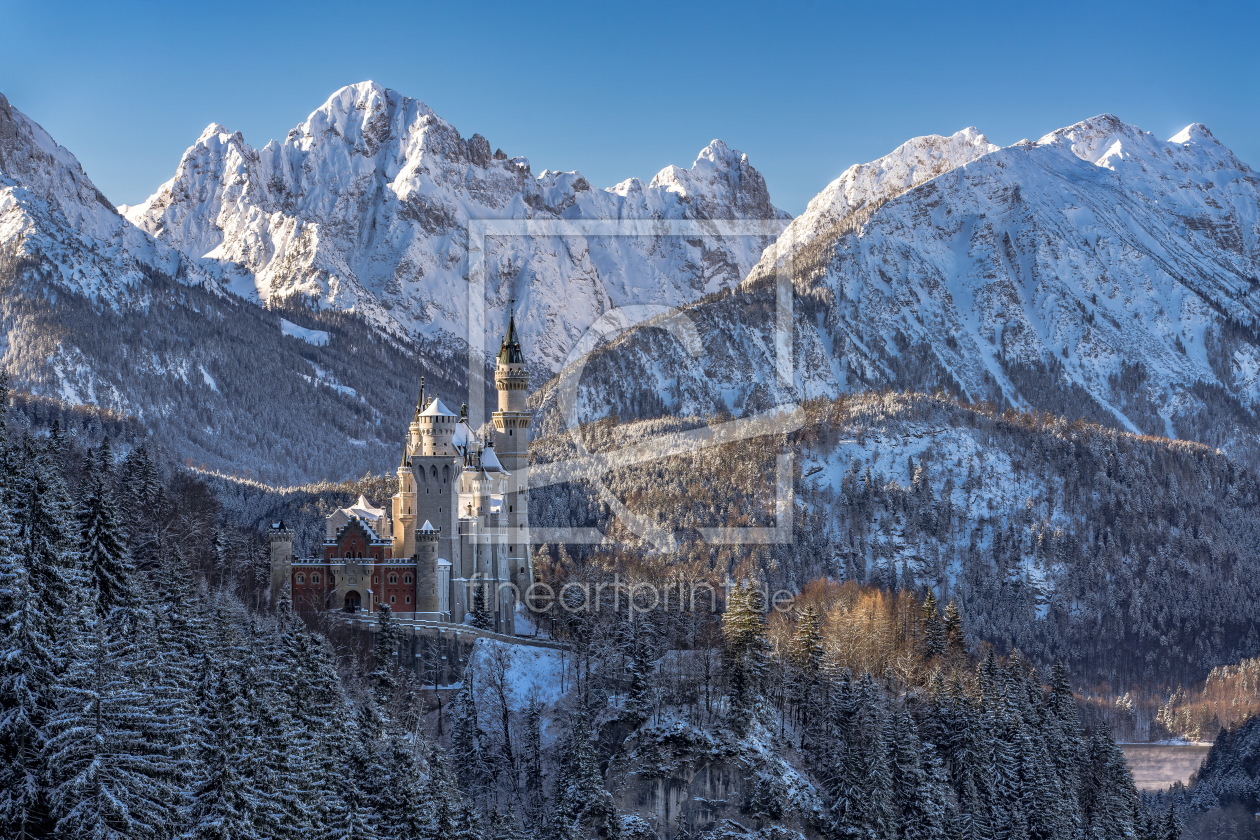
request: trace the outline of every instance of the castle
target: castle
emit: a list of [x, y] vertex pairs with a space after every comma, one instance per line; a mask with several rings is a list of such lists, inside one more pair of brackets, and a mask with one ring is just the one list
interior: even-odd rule
[[373, 612], [385, 604], [402, 618], [461, 623], [468, 615], [485, 628], [513, 635], [517, 600], [533, 583], [526, 472], [528, 435], [532, 414], [526, 407], [528, 376], [512, 312], [494, 370], [499, 409], [492, 414], [493, 431], [481, 438], [469, 422], [466, 405], [457, 416], [438, 396], [426, 394], [423, 381], [397, 473], [397, 489], [387, 510], [373, 506], [362, 495], [355, 504], [327, 516], [321, 557], [294, 559], [292, 532], [277, 522], [270, 531], [272, 600], [277, 603], [287, 590], [297, 611], [337, 610]]

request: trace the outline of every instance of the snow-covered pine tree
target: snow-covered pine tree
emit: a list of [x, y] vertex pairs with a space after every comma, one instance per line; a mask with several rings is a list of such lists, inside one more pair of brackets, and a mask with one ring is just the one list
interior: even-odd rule
[[199, 711], [198, 720], [200, 724], [195, 753], [197, 771], [194, 781], [186, 831], [180, 840], [232, 840], [253, 835], [261, 794], [255, 789], [253, 775], [254, 753], [246, 733], [247, 701], [242, 691], [243, 675], [223, 667], [208, 674], [208, 690], [205, 707]]
[[35, 587], [26, 554], [18, 548], [18, 529], [10, 514], [7, 501], [0, 499], [0, 755], [6, 757], [0, 763], [0, 836], [23, 840], [41, 835], [47, 782], [43, 755], [46, 717], [53, 701], [57, 655], [47, 631], [47, 617], [40, 593]]
[[421, 791], [421, 820], [417, 837], [430, 837], [437, 838], [454, 836], [459, 818], [460, 797], [454, 776], [449, 769], [447, 757], [435, 743], [428, 750], [426, 762], [427, 777]]
[[946, 651], [946, 627], [944, 619], [940, 615], [935, 596], [930, 589], [924, 599], [922, 610], [922, 618], [924, 631], [923, 644], [925, 657], [929, 659], [944, 655]]
[[636, 727], [649, 720], [654, 706], [654, 681], [655, 664], [658, 658], [659, 633], [654, 616], [650, 613], [636, 615], [632, 613], [634, 620], [624, 623], [629, 635], [625, 659], [628, 682], [622, 716], [632, 726]]
[[113, 481], [112, 451], [107, 438], [91, 459], [88, 468], [86, 492], [79, 509], [80, 559], [89, 584], [90, 594], [98, 617], [105, 617], [117, 606], [131, 601], [135, 598], [130, 570], [130, 562], [123, 545], [112, 487]]
[[488, 758], [485, 747], [485, 734], [480, 726], [475, 699], [472, 688], [473, 674], [470, 669], [465, 671], [463, 683], [456, 694], [452, 711], [451, 747], [454, 771], [462, 787], [466, 790], [476, 792], [484, 789], [488, 782]]
[[170, 837], [182, 802], [184, 723], [179, 707], [168, 702], [142, 641], [152, 638], [144, 635], [139, 612], [118, 606], [107, 615], [96, 617], [84, 634], [80, 648], [58, 688], [56, 709], [49, 721], [45, 754], [51, 777], [50, 812], [56, 838], [92, 838], [96, 840], [127, 840]]
[[488, 630], [494, 630], [494, 617], [487, 605], [486, 584], [477, 578], [473, 585], [473, 594], [470, 612], [471, 618], [471, 625], [479, 629]]
[[16, 474], [8, 479], [14, 483], [17, 500], [12, 513], [20, 531], [16, 548], [25, 555], [32, 586], [37, 595], [40, 612], [45, 616], [47, 629], [56, 644], [60, 628], [71, 633], [70, 623], [77, 610], [78, 598], [75, 587], [79, 585], [81, 577], [72, 502], [66, 488], [58, 457], [38, 446], [29, 437], [24, 440], [23, 452], [18, 461]]
[[425, 800], [423, 779], [420, 764], [415, 753], [416, 745], [395, 735], [387, 740], [382, 758], [384, 773], [377, 788], [375, 806], [379, 817], [378, 832], [382, 840], [410, 840], [425, 836], [428, 803]]
[[888, 717], [883, 740], [890, 746], [893, 809], [896, 822], [896, 832], [894, 836], [919, 840], [946, 840], [947, 793], [933, 747], [919, 739], [916, 725], [912, 716], [904, 710], [898, 710]]
[[401, 632], [388, 604], [381, 604], [378, 611], [378, 619], [373, 647], [374, 661], [374, 669], [372, 675], [376, 702], [382, 710], [389, 709], [394, 699], [394, 694], [397, 689], [398, 648], [401, 638]]
[[730, 705], [730, 725], [737, 734], [745, 733], [760, 709], [762, 688], [767, 668], [770, 648], [760, 590], [754, 585], [742, 582], [732, 587], [722, 619], [723, 662]]
[[550, 840], [581, 840], [593, 836], [605, 837], [617, 830], [618, 816], [610, 794], [605, 788], [595, 748], [589, 713], [582, 708], [573, 716], [568, 736], [564, 744], [559, 764], [549, 835]]
[[951, 656], [962, 657], [966, 655], [966, 642], [961, 613], [955, 601], [950, 601], [947, 605], [944, 613], [945, 645], [947, 655]]
[[162, 564], [166, 550], [163, 544], [162, 521], [167, 509], [167, 497], [148, 448], [142, 443], [134, 448], [123, 460], [118, 477], [119, 493], [128, 503], [128, 513], [123, 523], [124, 542], [134, 567], [148, 573]]
[[804, 732], [808, 730], [813, 716], [825, 701], [825, 696], [819, 696], [823, 689], [823, 671], [825, 663], [825, 651], [822, 638], [821, 621], [816, 609], [811, 605], [804, 608], [798, 616], [796, 629], [789, 652], [790, 682], [789, 697], [795, 708], [797, 721]]
[[1088, 738], [1087, 768], [1082, 780], [1082, 809], [1085, 833], [1088, 838], [1133, 837], [1135, 833], [1134, 816], [1137, 810], [1138, 796], [1123, 753], [1104, 729], [1095, 729]]

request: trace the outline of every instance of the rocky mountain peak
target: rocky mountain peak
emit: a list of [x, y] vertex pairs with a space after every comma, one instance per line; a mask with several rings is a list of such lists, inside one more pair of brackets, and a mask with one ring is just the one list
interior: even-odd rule
[[[715, 139], [701, 150], [690, 168], [671, 165], [661, 170], [648, 185], [648, 189], [660, 189], [676, 195], [692, 204], [705, 218], [790, 218], [773, 207], [763, 176], [751, 164], [746, 154], [730, 147], [720, 139]], [[639, 186], [632, 182], [624, 182], [613, 189], [623, 196]]]
[[875, 210], [887, 202], [953, 169], [963, 166], [999, 149], [974, 127], [967, 127], [949, 136], [927, 135], [910, 139], [886, 155], [870, 162], [851, 166], [810, 201], [805, 212], [792, 222], [763, 260], [763, 269], [772, 260], [779, 261], [807, 256], [812, 262], [813, 255], [804, 255], [801, 249], [822, 242], [831, 242], [843, 233], [859, 229]]
[[[188, 254], [218, 260], [233, 291], [261, 302], [300, 296], [326, 307], [357, 312], [390, 334], [452, 338], [467, 330], [468, 223], [475, 219], [560, 220], [745, 219], [788, 220], [772, 204], [763, 179], [745, 155], [717, 141], [704, 148], [691, 168], [668, 167], [646, 188], [639, 182], [597, 191], [578, 173], [545, 169], [535, 176], [527, 159], [496, 151], [479, 133], [466, 138], [423, 103], [369, 81], [338, 89], [284, 140], [253, 151], [240, 137], [210, 130], [185, 155], [175, 175], [142, 205], [126, 210], [129, 220]], [[521, 330], [547, 366], [558, 366], [577, 337], [605, 310], [625, 302], [677, 305], [739, 282], [772, 237], [712, 244], [619, 236], [577, 247], [570, 241], [540, 235], [502, 239], [488, 256], [491, 318], [498, 318], [513, 297], [522, 302]]]

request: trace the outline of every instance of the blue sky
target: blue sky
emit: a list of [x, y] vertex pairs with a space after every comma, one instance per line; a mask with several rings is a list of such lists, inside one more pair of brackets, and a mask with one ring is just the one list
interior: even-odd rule
[[600, 2], [529, 4], [442, 2], [123, 2], [61, 3], [0, 0], [0, 91], [77, 155], [100, 188], [116, 203], [136, 203], [171, 174], [181, 153], [212, 120], [242, 132], [256, 146], [281, 137], [340, 86], [369, 78], [426, 102], [467, 136], [478, 131], [507, 152], [529, 157], [535, 169], [579, 169], [597, 186], [651, 175], [667, 164], [686, 164], [714, 136], [742, 149], [765, 175], [776, 204], [794, 213], [848, 165], [880, 156], [911, 136], [977, 126], [995, 143], [1009, 144], [1107, 110], [1166, 139], [1188, 122], [1204, 122], [1246, 161], [1260, 168], [1260, 70], [1253, 56], [1260, 4], [1209, 2], [880, 3]]

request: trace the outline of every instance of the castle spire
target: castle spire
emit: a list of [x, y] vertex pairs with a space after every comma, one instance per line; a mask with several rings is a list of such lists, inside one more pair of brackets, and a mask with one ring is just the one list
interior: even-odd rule
[[510, 316], [506, 333], [497, 359], [500, 364], [524, 364], [524, 358], [519, 337], [516, 329], [514, 313], [515, 307], [515, 298], [511, 302]]
[[420, 386], [415, 411], [415, 416], [418, 417], [425, 407], [425, 378], [423, 375], [420, 379]]

